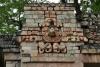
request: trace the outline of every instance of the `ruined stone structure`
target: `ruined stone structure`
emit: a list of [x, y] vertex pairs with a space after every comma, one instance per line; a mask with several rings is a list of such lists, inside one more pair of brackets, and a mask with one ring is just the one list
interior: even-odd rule
[[[93, 39], [91, 41], [91, 36], [89, 39], [88, 35], [87, 35], [83, 33], [89, 29], [85, 29], [81, 26], [86, 26], [82, 21], [83, 25], [79, 22], [76, 20], [76, 16], [74, 12], [75, 11], [75, 7], [74, 4], [70, 3], [71, 4], [63, 4], [56, 3], [58, 4], [50, 3], [52, 4], [43, 3], [41, 4], [33, 3], [29, 4], [26, 4], [24, 8], [24, 15], [26, 19], [26, 23], [23, 26], [21, 34], [19, 35], [18, 40], [20, 43], [20, 52], [17, 53], [12, 56], [15, 56], [10, 58], [17, 58], [14, 60], [19, 61], [20, 59], [20, 67], [87, 67], [86, 64], [93, 63], [100, 63], [100, 49], [98, 48], [95, 49], [93, 46], [93, 48], [87, 47], [89, 44], [90, 43], [94, 45]], [[99, 44], [100, 43], [99, 41], [100, 39], [96, 37], [98, 40], [94, 40], [95, 42]], [[9, 61], [9, 56], [11, 56], [12, 55], [5, 55], [8, 59]], [[11, 67], [7, 65], [6, 67]], [[13, 59], [12, 61], [14, 61]], [[11, 66], [13, 67], [15, 66]]]
[[26, 18], [26, 22], [23, 26], [22, 32], [20, 38], [19, 36], [19, 40], [21, 44], [21, 66], [24, 67], [59, 67], [83, 67], [84, 65], [84, 63], [96, 62], [100, 62], [99, 57], [99, 55], [93, 55], [89, 54], [84, 55], [83, 53], [90, 53], [94, 52], [95, 54], [95, 49], [92, 49], [88, 50], [84, 49], [82, 50], [80, 46], [85, 45], [86, 42], [88, 42], [88, 37], [85, 36], [83, 32], [84, 32], [82, 28], [81, 27], [81, 23], [80, 23], [76, 21], [76, 17], [74, 11], [75, 9], [74, 4], [47, 4], [43, 3], [45, 4], [26, 4], [24, 8], [25, 18]]

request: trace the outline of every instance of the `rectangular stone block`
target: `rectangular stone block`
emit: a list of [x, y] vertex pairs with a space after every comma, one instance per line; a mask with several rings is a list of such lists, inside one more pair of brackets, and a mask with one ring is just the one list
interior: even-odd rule
[[59, 6], [60, 10], [65, 10], [65, 7], [60, 7]]
[[31, 54], [32, 57], [38, 56], [38, 50], [34, 50]]
[[27, 15], [27, 14], [32, 15], [34, 11], [24, 11], [24, 14]]
[[42, 36], [36, 36], [35, 39], [37, 41], [41, 41], [42, 40]]
[[29, 19], [33, 18], [33, 15], [29, 14], [23, 16], [27, 19]]
[[17, 53], [5, 53], [4, 55], [4, 59], [7, 60], [19, 60], [20, 59], [20, 55]]
[[87, 49], [83, 49], [82, 48], [81, 53], [88, 53], [88, 50]]
[[76, 7], [64, 7], [64, 10], [73, 10], [74, 12], [75, 8]]
[[96, 53], [96, 49], [95, 48], [93, 49], [88, 49], [89, 53]]
[[22, 62], [30, 62], [31, 60], [31, 58], [29, 57], [22, 57], [21, 61], [22, 59]]
[[60, 11], [56, 11], [57, 16], [58, 15], [60, 15], [64, 12]]
[[33, 10], [34, 10], [38, 9], [35, 7], [30, 8]]
[[28, 27], [28, 30], [33, 31], [39, 31], [40, 29], [41, 28], [32, 27]]
[[57, 19], [65, 19], [67, 17], [64, 15], [57, 15]]
[[36, 6], [36, 10], [42, 10], [42, 8], [38, 6], [37, 8]]
[[78, 47], [73, 47], [74, 50], [78, 50]]
[[70, 46], [69, 47], [68, 45], [67, 50], [72, 50], [74, 48]]
[[47, 10], [47, 7], [43, 6], [40, 8], [43, 10]]
[[31, 27], [38, 27], [38, 23], [30, 23], [29, 21], [29, 24], [28, 22], [26, 26]]
[[48, 18], [51, 16], [49, 14], [45, 14], [45, 17]]
[[33, 19], [27, 18], [26, 21], [26, 23], [34, 23], [37, 22]]
[[53, 10], [53, 7], [48, 7], [48, 10]]
[[31, 10], [31, 7], [24, 7], [24, 10]]
[[55, 9], [53, 10], [59, 10], [61, 9], [57, 6], [53, 8]]
[[[44, 19], [44, 15], [33, 15], [33, 19], [37, 19], [35, 20], [38, 21], [42, 22], [40, 20], [42, 19], [43, 20]], [[38, 20], [38, 19], [39, 19], [39, 20]]]
[[27, 31], [23, 31], [22, 30], [21, 35], [27, 35]]

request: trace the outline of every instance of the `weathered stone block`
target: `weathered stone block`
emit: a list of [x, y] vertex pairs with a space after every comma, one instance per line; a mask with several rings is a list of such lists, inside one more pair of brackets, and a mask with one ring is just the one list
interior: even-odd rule
[[53, 7], [48, 7], [48, 10], [53, 10]]
[[35, 7], [30, 8], [33, 10], [34, 10], [38, 9]]
[[31, 60], [31, 58], [29, 57], [22, 57], [22, 62], [30, 62]]
[[31, 7], [24, 7], [24, 10], [31, 10]]
[[23, 16], [27, 19], [28, 18], [29, 19], [33, 18], [33, 15], [29, 14]]
[[47, 10], [47, 7], [43, 6], [40, 8], [43, 10]]
[[55, 9], [53, 10], [59, 10], [61, 9], [57, 6], [53, 8]]

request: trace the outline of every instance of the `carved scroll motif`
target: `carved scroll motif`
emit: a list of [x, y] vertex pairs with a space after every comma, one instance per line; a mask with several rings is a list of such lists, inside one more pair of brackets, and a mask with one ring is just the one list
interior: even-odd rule
[[67, 53], [67, 48], [64, 44], [60, 43], [62, 44], [54, 43], [50, 44], [52, 43], [46, 43], [40, 42], [38, 45], [38, 51], [40, 54], [47, 53]]

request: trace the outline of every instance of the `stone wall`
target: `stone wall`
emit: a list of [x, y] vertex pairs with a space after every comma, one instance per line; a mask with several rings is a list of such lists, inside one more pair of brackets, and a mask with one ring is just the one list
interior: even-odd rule
[[18, 39], [21, 44], [21, 63], [22, 61], [21, 67], [31, 67], [35, 66], [37, 67], [41, 66], [44, 67], [48, 67], [48, 64], [51, 67], [60, 67], [62, 64], [62, 67], [67, 67], [65, 66], [72, 67], [83, 67], [82, 61], [83, 62], [84, 55], [81, 55], [80, 52], [81, 52], [79, 47], [77, 47], [85, 44], [83, 43], [88, 41], [88, 39], [84, 36], [83, 31], [83, 29], [81, 27], [80, 22], [79, 24], [76, 20], [76, 17], [74, 12], [75, 8], [73, 4], [45, 4], [47, 3], [41, 4], [37, 4], [33, 3], [35, 4], [26, 4], [24, 8], [24, 15], [26, 19], [26, 23], [23, 26], [23, 28], [21, 34]]

